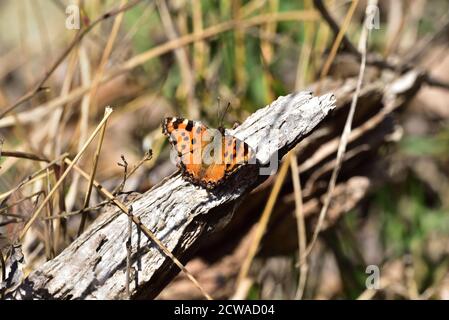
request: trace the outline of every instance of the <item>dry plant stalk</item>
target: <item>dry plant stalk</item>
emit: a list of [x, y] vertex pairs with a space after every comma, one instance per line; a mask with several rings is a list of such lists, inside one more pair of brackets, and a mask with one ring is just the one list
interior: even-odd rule
[[69, 166], [64, 172], [43, 201], [33, 214], [22, 230], [19, 237], [22, 240], [26, 234], [26, 233], [33, 223], [37, 218], [48, 202], [70, 172], [73, 167], [76, 163], [81, 157], [92, 141], [101, 129], [105, 124], [107, 120], [112, 113], [112, 109], [108, 107], [105, 111], [105, 116], [91, 135], [79, 152], [75, 157], [73, 161]]
[[[316, 242], [330, 204], [332, 199], [332, 194], [335, 188], [337, 182], [337, 178], [343, 162], [346, 149], [350, 135], [351, 135], [352, 123], [354, 116], [363, 81], [363, 77], [365, 72], [369, 31], [367, 22], [372, 21], [374, 12], [373, 11], [370, 16], [367, 11], [359, 43], [359, 50], [362, 57], [360, 68], [355, 91], [353, 96], [348, 114], [338, 148], [337, 150], [336, 163], [329, 182], [328, 189], [324, 202], [324, 203], [319, 215], [317, 224], [308, 247], [304, 254], [305, 258], [309, 255], [313, 248]], [[373, 4], [372, 0], [368, 4]]]
[[[100, 136], [98, 141], [97, 148], [94, 155], [93, 165], [92, 172], [89, 179], [87, 191], [86, 192], [82, 209], [84, 211], [88, 207], [92, 190], [93, 184], [93, 182], [95, 178], [99, 158], [105, 134], [107, 122], [106, 120], [104, 124], [101, 128]], [[83, 231], [84, 227], [87, 217], [87, 213], [88, 212], [83, 212], [79, 227], [78, 233], [78, 237]], [[105, 117], [106, 115], [107, 109], [105, 112]]]
[[[257, 253], [258, 248], [267, 227], [270, 216], [275, 204], [280, 190], [283, 184], [284, 179], [287, 174], [289, 166], [289, 158], [291, 157], [291, 153], [289, 153], [283, 163], [276, 179], [276, 181], [271, 192], [264, 210], [259, 221], [248, 253], [242, 265], [237, 281], [237, 289], [246, 281], [245, 280], [248, 276], [251, 264], [253, 260]], [[236, 290], [240, 292], [240, 289]]]

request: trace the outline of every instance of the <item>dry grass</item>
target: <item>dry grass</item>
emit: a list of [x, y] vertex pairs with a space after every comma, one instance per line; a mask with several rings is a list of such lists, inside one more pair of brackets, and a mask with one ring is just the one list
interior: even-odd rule
[[[385, 113], [351, 130], [355, 114], [364, 112], [357, 103], [365, 77], [372, 80], [370, 66], [392, 69], [392, 57], [399, 61], [398, 70], [425, 64], [427, 51], [447, 50], [447, 41], [441, 38], [448, 25], [447, 15], [427, 18], [433, 11], [420, 10], [415, 3], [408, 8], [385, 1], [377, 3], [354, 0], [350, 2], [307, 0], [297, 3], [280, 0], [259, 0], [222, 2], [219, 6], [206, 1], [118, 1], [82, 1], [80, 30], [65, 30], [64, 4], [4, 2], [5, 15], [14, 12], [24, 18], [15, 20], [17, 35], [2, 35], [4, 46], [0, 54], [0, 125], [3, 140], [0, 176], [0, 236], [8, 240], [2, 246], [1, 265], [9, 258], [8, 244], [22, 243], [27, 260], [27, 272], [58, 254], [82, 233], [106, 203], [114, 203], [175, 262], [204, 298], [221, 297], [220, 293], [207, 293], [197, 275], [190, 271], [117, 199], [117, 195], [126, 190], [145, 191], [175, 169], [168, 161], [166, 144], [158, 125], [165, 115], [180, 115], [217, 124], [216, 98], [231, 102], [231, 109], [224, 119], [230, 124], [240, 120], [280, 95], [305, 88], [316, 81], [315, 93], [325, 92], [328, 77], [345, 79], [345, 65], [339, 69], [344, 54], [355, 57], [358, 82], [342, 133], [302, 162], [297, 162], [309, 146], [305, 143], [286, 156], [264, 199], [253, 202], [254, 216], [246, 224], [258, 222], [247, 245], [247, 253], [238, 266], [239, 273], [228, 273], [229, 280], [237, 282], [232, 291], [222, 297], [270, 298], [261, 288], [269, 282], [260, 276], [271, 258], [263, 259], [265, 246], [283, 204], [291, 197], [295, 205], [296, 233], [285, 237], [294, 239], [297, 247], [282, 255], [291, 262], [291, 279], [281, 297], [286, 298], [316, 298], [325, 280], [312, 266], [329, 264], [325, 258], [316, 256], [322, 251], [333, 256], [331, 266], [339, 270], [337, 290], [327, 286], [327, 298], [440, 298], [448, 256], [438, 245], [448, 242], [447, 220], [441, 212], [447, 213], [447, 173], [442, 168], [448, 165], [444, 147], [438, 141], [447, 142], [447, 118], [413, 114], [431, 142], [420, 144], [420, 137], [381, 158], [401, 158], [384, 165], [388, 172], [413, 159], [407, 152], [419, 152], [426, 170], [408, 163], [400, 195], [384, 192], [398, 181], [397, 176], [386, 181], [365, 203], [327, 229], [327, 212], [332, 210], [334, 188], [338, 188], [340, 170], [343, 164], [369, 149], [366, 145], [346, 152], [347, 147], [385, 119]], [[355, 252], [363, 251], [359, 245], [342, 236], [343, 224], [360, 237], [367, 235], [356, 227], [372, 220], [387, 225], [384, 229], [370, 225], [366, 229], [377, 234], [381, 254], [382, 268], [392, 273], [383, 280], [380, 291], [365, 290]], [[381, 28], [368, 37], [368, 30], [362, 27], [366, 3], [380, 6]], [[317, 200], [321, 209], [316, 224], [305, 216], [307, 202], [317, 188], [323, 189]], [[348, 276], [357, 278], [358, 290], [346, 290], [344, 283]], [[321, 4], [338, 23], [338, 29], [327, 20]], [[441, 12], [445, 2], [424, 2]], [[429, 78], [428, 82], [445, 89], [447, 82]], [[308, 176], [303, 173], [322, 162], [321, 169]], [[414, 263], [397, 265], [409, 253]], [[328, 245], [333, 237], [341, 239], [341, 247]], [[115, 112], [103, 113], [107, 105], [113, 105]], [[424, 146], [435, 145], [441, 149], [428, 151]], [[426, 211], [438, 222], [425, 220]], [[438, 232], [426, 224], [443, 226]], [[359, 39], [358, 49], [352, 46], [353, 39]], [[353, 268], [340, 262], [352, 260]], [[401, 222], [414, 228], [403, 230]], [[382, 59], [368, 53], [380, 52]], [[241, 230], [250, 230], [243, 222]], [[99, 134], [96, 148], [92, 143]]]

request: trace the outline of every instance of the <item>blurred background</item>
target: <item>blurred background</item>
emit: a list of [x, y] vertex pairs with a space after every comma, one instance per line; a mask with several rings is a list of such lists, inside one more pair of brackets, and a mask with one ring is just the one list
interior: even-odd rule
[[[329, 209], [316, 244], [304, 262], [299, 253], [311, 240], [335, 162], [337, 146], [354, 92], [361, 58], [350, 48], [358, 45], [368, 1], [201, 0], [113, 1], [5, 0], [0, 2], [0, 95], [0, 133], [3, 140], [0, 175], [0, 242], [4, 258], [8, 258], [8, 245], [16, 242], [26, 222], [60, 176], [62, 170], [47, 165], [67, 152], [73, 158], [102, 119], [106, 105], [115, 109], [107, 125], [95, 178], [109, 190], [144, 192], [177, 169], [169, 160], [169, 145], [161, 133], [160, 122], [166, 116], [180, 116], [217, 126], [225, 104], [231, 103], [224, 118], [226, 128], [245, 120], [250, 114], [281, 96], [299, 90], [313, 90], [317, 95], [333, 91], [337, 97], [337, 109], [318, 129], [295, 149], [296, 167], [283, 176], [272, 176], [248, 196], [244, 207], [237, 210], [228, 226], [205, 243], [186, 266], [215, 298], [270, 299], [449, 299], [449, 14], [449, 3], [444, 0], [405, 0], [372, 2], [376, 11], [368, 42], [368, 63], [346, 154]], [[27, 273], [58, 254], [77, 237], [89, 181], [73, 170], [22, 241]], [[203, 298], [184, 274], [180, 274], [158, 295], [160, 299]], [[420, 70], [421, 76], [413, 81], [412, 89], [397, 97], [392, 106], [385, 103], [386, 87], [412, 70]], [[94, 190], [88, 202], [87, 226], [101, 213], [103, 199]], [[78, 164], [90, 173], [97, 143], [93, 142]], [[237, 279], [250, 246], [258, 248], [248, 273]], [[277, 179], [281, 179], [282, 184], [273, 209], [267, 210], [267, 200]], [[366, 287], [373, 272], [368, 270], [379, 270], [375, 291]], [[122, 184], [125, 160], [135, 171]], [[301, 232], [297, 204], [301, 202], [305, 225]], [[258, 223], [264, 208], [270, 219], [266, 227]], [[300, 200], [293, 184], [298, 178], [301, 186]], [[261, 229], [264, 236], [259, 244], [254, 236]], [[79, 11], [79, 29], [76, 28], [77, 7]]]

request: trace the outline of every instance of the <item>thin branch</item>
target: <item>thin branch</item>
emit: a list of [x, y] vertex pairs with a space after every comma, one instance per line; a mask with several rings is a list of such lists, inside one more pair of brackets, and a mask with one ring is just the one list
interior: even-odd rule
[[435, 78], [428, 74], [425, 74], [423, 80], [425, 82], [430, 86], [447, 90], [449, 90], [449, 83]]
[[72, 216], [78, 215], [84, 213], [82, 212], [99, 210], [111, 201], [107, 200], [104, 200], [106, 201], [103, 201], [94, 206], [83, 209], [80, 209], [75, 211], [63, 213], [46, 217], [43, 217], [42, 220], [46, 220], [57, 219], [66, 218]]
[[300, 260], [306, 250], [307, 241], [306, 234], [304, 214], [303, 205], [303, 199], [300, 180], [300, 175], [296, 156], [296, 152], [293, 151], [290, 164], [293, 184], [295, 197], [297, 229], [298, 237], [298, 248], [299, 252], [298, 256], [300, 268], [299, 278], [298, 282], [298, 286], [295, 298], [299, 300], [302, 299], [304, 292], [307, 278], [307, 274], [308, 268], [307, 261], [302, 261]]
[[3, 151], [2, 149], [1, 154], [1, 156], [19, 158], [32, 160], [45, 162], [49, 162], [49, 160], [47, 158], [41, 157], [35, 154], [31, 153], [24, 152], [20, 151]]
[[416, 45], [414, 50], [410, 51], [405, 57], [402, 63], [404, 65], [410, 65], [413, 63], [417, 63], [420, 58], [429, 48], [433, 44], [439, 39], [443, 36], [447, 36], [449, 29], [449, 13], [446, 13], [441, 19], [437, 28], [437, 31], [432, 34], [425, 37]]
[[118, 186], [113, 189], [112, 194], [116, 195], [118, 193], [122, 192], [127, 180], [136, 172], [138, 168], [139, 168], [147, 161], [151, 160], [153, 155], [153, 151], [150, 149], [149, 151], [145, 152], [144, 156], [137, 164], [133, 166], [133, 167], [128, 174], [127, 171], [128, 164], [125, 159], [123, 155], [122, 154], [122, 158], [123, 164], [119, 163], [117, 164], [120, 166], [124, 167], [124, 176], [122, 181]]
[[[336, 37], [334, 41], [330, 52], [324, 64], [320, 74], [320, 78], [318, 83], [317, 92], [320, 92], [321, 88], [321, 84], [324, 78], [328, 75], [331, 65], [334, 60], [337, 53], [339, 47], [342, 41], [345, 43], [350, 43], [348, 39], [346, 38], [345, 33], [348, 28], [353, 15], [358, 4], [358, 0], [353, 0], [350, 7], [347, 12], [341, 29], [340, 30], [334, 21], [336, 28], [340, 31], [336, 35]], [[315, 5], [321, 4], [321, 8], [323, 16], [325, 16], [326, 12], [324, 5], [322, 5], [321, 1], [315, 1]], [[353, 51], [359, 53], [354, 47]], [[332, 29], [333, 24], [329, 23]]]
[[[122, 22], [124, 11], [121, 11], [117, 16], [114, 22], [111, 33], [110, 33], [104, 50], [103, 51], [100, 62], [95, 74], [91, 87], [89, 94], [88, 101], [90, 101], [92, 105], [91, 108], [95, 110], [96, 104], [96, 96], [100, 82], [104, 72], [105, 67], [110, 56]], [[126, 5], [127, 0], [121, 0], [120, 7], [118, 8], [123, 9]]]
[[41, 174], [46, 171], [47, 171], [47, 169], [52, 167], [56, 165], [55, 164], [63, 159], [68, 156], [68, 153], [64, 153], [54, 160], [48, 163], [45, 167], [30, 175], [19, 183], [17, 186], [10, 190], [4, 193], [0, 194], [0, 200], [2, 200], [1, 205], [7, 200], [9, 196], [18, 190], [23, 186], [28, 183], [42, 178], [47, 176], [47, 174]]
[[[316, 8], [321, 14], [323, 18], [328, 24], [331, 29], [336, 36], [340, 33], [340, 28], [338, 24], [335, 20], [331, 15], [324, 4], [323, 4], [322, 0], [314, 0], [314, 4]], [[375, 57], [366, 57], [367, 64], [376, 66], [385, 69], [395, 70], [400, 68], [397, 65], [389, 63], [389, 62], [379, 58]], [[361, 58], [361, 53], [354, 46], [344, 33], [341, 40], [348, 52], [354, 55], [360, 60]]]
[[[128, 220], [128, 239], [126, 243], [126, 252], [127, 250], [126, 261], [127, 266], [126, 269], [126, 294], [129, 300], [131, 297], [131, 293], [129, 283], [130, 285], [131, 272], [131, 268], [132, 264], [131, 260], [132, 248], [132, 228], [133, 222], [131, 217], [129, 215]], [[129, 210], [130, 214], [132, 214], [132, 206], [130, 206], [128, 210]]]
[[[419, 44], [417, 49], [412, 51], [409, 55], [404, 58], [406, 59], [398, 64], [391, 63], [381, 58], [370, 56], [366, 56], [366, 64], [375, 66], [384, 69], [406, 71], [412, 68], [412, 63], [422, 56], [423, 52], [428, 49], [429, 45], [445, 34], [449, 27], [449, 14], [446, 14], [442, 19], [441, 25], [433, 35], [425, 39]], [[316, 8], [321, 14], [323, 18], [327, 23], [335, 35], [341, 34], [341, 30], [338, 24], [329, 12], [321, 0], [314, 0], [314, 4]], [[449, 90], [449, 83], [436, 79], [429, 74], [425, 74], [423, 80], [428, 85], [444, 89]], [[361, 58], [361, 54], [354, 46], [344, 33], [341, 40], [348, 52], [352, 54], [360, 60]]]
[[21, 215], [17, 214], [8, 213], [7, 211], [12, 208], [36, 196], [39, 196], [45, 192], [43, 191], [38, 191], [21, 199], [7, 206], [1, 208], [0, 211], [0, 215], [5, 216], [13, 217], [18, 218], [24, 220], [26, 219], [26, 216]]
[[112, 192], [114, 195], [118, 193], [122, 192], [127, 180], [127, 177], [128, 163], [125, 158], [124, 155], [121, 155], [121, 159], [123, 163], [118, 162], [117, 165], [123, 167], [123, 177], [122, 181]]
[[[350, 52], [358, 56], [360, 55], [359, 51], [356, 49], [352, 43], [347, 37], [344, 32], [342, 33], [340, 28], [338, 24], [331, 15], [325, 6], [322, 0], [314, 0], [314, 5], [316, 9], [320, 12], [323, 18], [328, 24], [334, 34], [336, 39], [335, 39], [334, 43], [343, 43], [344, 47]], [[351, 6], [357, 6], [358, 1], [352, 1]], [[341, 42], [336, 40], [341, 36]], [[347, 11], [349, 12], [352, 10], [350, 9]]]
[[[89, 179], [88, 188], [86, 192], [82, 210], [86, 209], [88, 207], [91, 195], [93, 183], [96, 174], [98, 163], [99, 157], [101, 152], [101, 148], [103, 143], [107, 124], [107, 118], [106, 120], [101, 128], [100, 136], [98, 142], [94, 157], [92, 172]], [[78, 236], [83, 232], [85, 224], [87, 217], [87, 212], [85, 211], [82, 215], [78, 231]], [[107, 116], [107, 113], [111, 112], [106, 108], [104, 117], [108, 117]]]

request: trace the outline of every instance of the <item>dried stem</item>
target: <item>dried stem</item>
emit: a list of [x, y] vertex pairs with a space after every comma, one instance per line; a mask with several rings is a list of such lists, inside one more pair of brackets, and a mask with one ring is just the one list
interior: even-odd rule
[[53, 167], [55, 164], [63, 159], [68, 156], [68, 153], [65, 153], [60, 156], [54, 160], [50, 162], [44, 167], [20, 182], [16, 187], [2, 194], [0, 194], [0, 200], [2, 200], [2, 204], [7, 200], [9, 196], [18, 190], [23, 186], [28, 183], [35, 181], [47, 176], [47, 174], [42, 174], [42, 173], [47, 171], [47, 169]]
[[49, 160], [47, 158], [41, 157], [38, 155], [31, 153], [24, 152], [20, 151], [6, 151], [2, 150], [1, 152], [1, 156], [19, 158], [32, 160], [45, 162], [49, 162]]
[[43, 201], [36, 211], [35, 211], [30, 219], [26, 224], [20, 234], [19, 238], [22, 240], [29, 229], [47, 203], [51, 198], [58, 188], [62, 183], [75, 164], [81, 157], [87, 148], [103, 126], [104, 124], [112, 113], [112, 108], [105, 108], [108, 110], [105, 115], [105, 116], [81, 149], [80, 151], [75, 157], [71, 165], [68, 166], [68, 167], [61, 176], [47, 196]]
[[280, 169], [275, 183], [268, 199], [267, 203], [261, 216], [258, 223], [251, 245], [244, 261], [241, 267], [237, 280], [237, 291], [239, 291], [239, 286], [243, 284], [248, 275], [252, 262], [256, 255], [259, 248], [260, 243], [262, 239], [269, 221], [271, 214], [284, 181], [286, 175], [288, 171], [291, 153], [289, 153], [283, 163]]
[[124, 176], [122, 181], [118, 186], [113, 189], [112, 194], [116, 195], [117, 194], [121, 192], [122, 192], [126, 182], [137, 170], [139, 168], [147, 161], [151, 160], [152, 158], [153, 153], [151, 149], [149, 151], [145, 152], [145, 154], [143, 158], [135, 165], [133, 167], [130, 171], [131, 172], [127, 173], [128, 164], [125, 159], [123, 155], [122, 154], [122, 158], [123, 164], [119, 163], [117, 164], [120, 166], [124, 167]]
[[[88, 185], [88, 188], [86, 192], [82, 210], [84, 210], [81, 219], [78, 231], [78, 236], [83, 232], [88, 213], [85, 209], [88, 207], [92, 190], [93, 183], [96, 173], [99, 158], [101, 150], [102, 145], [104, 140], [105, 130], [106, 132], [107, 119], [101, 129], [100, 136], [98, 141], [97, 148], [95, 152], [93, 166]], [[108, 112], [107, 108], [104, 116], [106, 117]]]
[[[359, 0], [353, 0], [349, 9], [345, 17], [342, 27], [339, 31], [334, 41], [330, 52], [325, 62], [320, 74], [320, 80], [317, 87], [317, 92], [321, 92], [321, 84], [323, 80], [327, 75], [330, 69], [331, 65], [335, 58], [339, 47], [342, 41], [344, 41], [346, 45], [349, 43], [351, 48], [354, 48], [350, 51], [354, 52], [358, 52], [352, 45], [349, 41], [345, 36], [345, 33], [349, 26], [352, 17], [354, 13], [357, 6]], [[315, 1], [315, 5], [319, 5], [322, 1]], [[324, 14], [322, 9], [323, 16]], [[324, 8], [324, 4], [322, 7]], [[332, 23], [331, 26], [332, 29]]]
[[[295, 151], [293, 151], [290, 164], [293, 184], [294, 189], [296, 210], [295, 211], [296, 215], [298, 238], [298, 251], [299, 249], [298, 259], [300, 259], [306, 250], [306, 234], [304, 214], [303, 205], [302, 194], [298, 164]], [[308, 266], [306, 260], [305, 262], [299, 261], [300, 271], [298, 283], [298, 287], [296, 293], [296, 299], [300, 300], [303, 296], [305, 288], [307, 277]]]
[[[359, 42], [359, 49], [362, 55], [362, 58], [357, 83], [349, 111], [339, 145], [337, 153], [336, 163], [329, 182], [328, 188], [322, 208], [319, 215], [318, 222], [315, 229], [310, 243], [307, 249], [304, 253], [304, 260], [300, 259], [300, 260], [305, 261], [305, 259], [311, 252], [316, 242], [328, 209], [330, 205], [340, 169], [343, 161], [349, 137], [350, 137], [352, 127], [352, 123], [363, 80], [366, 64], [367, 47], [370, 31], [366, 26], [366, 22], [363, 27]], [[365, 22], [374, 17], [366, 12]], [[374, 1], [370, 0], [368, 4], [372, 4]]]

